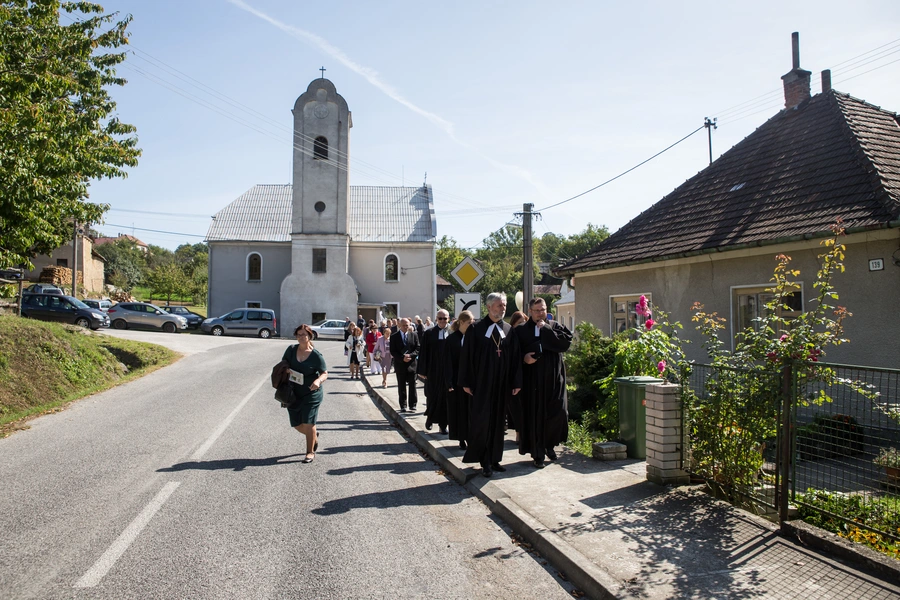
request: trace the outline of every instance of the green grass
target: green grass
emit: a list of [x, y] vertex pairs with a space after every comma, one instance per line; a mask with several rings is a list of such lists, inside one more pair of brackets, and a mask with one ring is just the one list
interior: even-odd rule
[[180, 355], [166, 348], [157, 345], [115, 338], [73, 326], [30, 320], [8, 315], [0, 315], [0, 437], [22, 426], [22, 422], [31, 417], [59, 409], [68, 403], [143, 375], [177, 360]]
[[[806, 522], [850, 540], [870, 547], [896, 559], [900, 559], [900, 544], [889, 538], [872, 531], [869, 527], [896, 535], [900, 534], [900, 498], [893, 496], [868, 497], [864, 496], [833, 493], [820, 490], [810, 489], [804, 494], [798, 494], [797, 500], [800, 505], [799, 517]], [[831, 516], [827, 513], [844, 516], [850, 523]]]

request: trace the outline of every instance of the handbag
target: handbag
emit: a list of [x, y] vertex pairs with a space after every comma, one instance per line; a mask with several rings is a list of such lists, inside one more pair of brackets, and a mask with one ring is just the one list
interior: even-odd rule
[[374, 352], [374, 360], [377, 362], [381, 362], [382, 358], [382, 353], [381, 349], [376, 349]]

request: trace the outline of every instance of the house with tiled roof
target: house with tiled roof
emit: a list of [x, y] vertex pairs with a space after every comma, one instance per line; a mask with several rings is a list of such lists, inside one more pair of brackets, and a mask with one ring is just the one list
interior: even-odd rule
[[397, 315], [434, 314], [437, 305], [435, 255], [436, 225], [431, 187], [350, 186], [348, 146], [352, 118], [346, 102], [328, 79], [314, 79], [294, 104], [293, 184], [256, 185], [214, 215], [206, 237], [209, 247], [209, 314], [220, 315], [235, 309], [261, 307], [275, 310], [280, 334], [289, 337], [298, 324], [363, 315], [365, 319]]
[[899, 115], [831, 88], [829, 71], [823, 71], [821, 94], [810, 96], [810, 72], [800, 69], [795, 37], [794, 67], [784, 78], [785, 108], [708, 166], [587, 253], [566, 263], [556, 272], [574, 277], [578, 321], [589, 321], [609, 335], [640, 322], [633, 308], [641, 295], [685, 325], [684, 335], [696, 343], [688, 346], [688, 358], [705, 359], [699, 336], [690, 323], [690, 308], [696, 300], [727, 319], [730, 339], [764, 311], [777, 254], [787, 254], [800, 274], [789, 312], [800, 313], [816, 295], [815, 283], [822, 240], [831, 235], [830, 227], [840, 218], [845, 231], [845, 272], [835, 277], [840, 304], [854, 314], [843, 323], [850, 343], [829, 350], [830, 361], [892, 367], [900, 367], [900, 323], [895, 312], [900, 292], [900, 122]]

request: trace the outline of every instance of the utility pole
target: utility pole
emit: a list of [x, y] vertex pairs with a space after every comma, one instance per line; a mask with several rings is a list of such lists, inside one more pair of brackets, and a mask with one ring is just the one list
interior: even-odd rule
[[77, 285], [77, 275], [78, 253], [77, 243], [78, 239], [78, 221], [73, 219], [74, 226], [73, 231], [73, 251], [72, 274], [72, 296], [77, 297], [76, 293]]
[[713, 129], [717, 129], [717, 118], [710, 120], [709, 117], [705, 117], [704, 124], [708, 131], [709, 156], [709, 160], [710, 164], [713, 162], [711, 133]]
[[524, 203], [522, 213], [516, 213], [516, 216], [521, 216], [523, 221], [523, 312], [527, 312], [527, 308], [533, 296], [534, 290], [533, 261], [533, 246], [532, 223], [532, 217], [541, 215], [532, 212], [534, 205], [530, 203]]

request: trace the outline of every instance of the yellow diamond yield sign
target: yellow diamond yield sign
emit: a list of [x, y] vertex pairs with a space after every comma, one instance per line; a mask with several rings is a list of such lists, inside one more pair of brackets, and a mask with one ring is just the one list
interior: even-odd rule
[[467, 292], [484, 277], [484, 272], [475, 260], [470, 257], [465, 257], [461, 263], [454, 268], [451, 274], [463, 287], [466, 292]]

